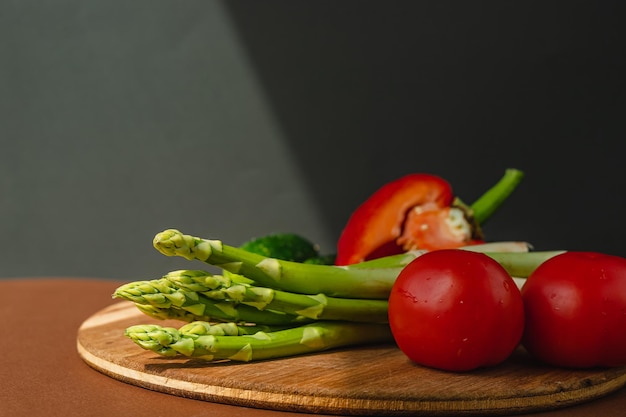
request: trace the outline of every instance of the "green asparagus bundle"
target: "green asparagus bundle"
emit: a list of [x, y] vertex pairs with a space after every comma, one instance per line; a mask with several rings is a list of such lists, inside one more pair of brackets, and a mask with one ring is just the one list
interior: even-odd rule
[[138, 325], [129, 327], [125, 332], [128, 337], [141, 347], [164, 356], [174, 356], [181, 355], [213, 361], [228, 360], [245, 362], [291, 356], [322, 351], [334, 348], [358, 345], [394, 342], [388, 325], [363, 323], [319, 321], [314, 323], [286, 329], [267, 332], [251, 327], [247, 328], [233, 324], [223, 326], [194, 322], [177, 329], [155, 325]]
[[[387, 322], [387, 297], [396, 278], [402, 269], [423, 252], [415, 251], [346, 266], [325, 265], [283, 260], [226, 245], [219, 241], [190, 236], [173, 229], [168, 229], [156, 235], [153, 242], [156, 249], [168, 256], [179, 256], [222, 268], [223, 276], [200, 270], [185, 270], [173, 271], [156, 280], [132, 282], [121, 286], [114, 292], [114, 297], [131, 301], [144, 313], [152, 318], [180, 320], [189, 323], [178, 329], [153, 325], [139, 325], [128, 328], [125, 334], [143, 348], [167, 356], [179, 355], [216, 360], [248, 361], [288, 356], [359, 344], [393, 342]], [[527, 244], [519, 242], [496, 244], [475, 245], [465, 249], [483, 252], [497, 261], [514, 277], [527, 277], [539, 264], [562, 251], [530, 252]]]

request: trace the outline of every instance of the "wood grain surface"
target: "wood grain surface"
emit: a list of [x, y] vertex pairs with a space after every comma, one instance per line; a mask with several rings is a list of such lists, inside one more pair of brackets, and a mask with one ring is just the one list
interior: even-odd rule
[[207, 401], [276, 410], [342, 415], [429, 415], [506, 415], [539, 411], [571, 406], [600, 397], [623, 387], [626, 383], [626, 368], [600, 369], [577, 371], [553, 368], [536, 363], [520, 348], [508, 361], [497, 367], [466, 373], [449, 373], [426, 368], [410, 363], [396, 347], [389, 345], [335, 350], [317, 354], [250, 363], [216, 362], [185, 358], [165, 358], [140, 348], [124, 336], [124, 330], [131, 325], [151, 323], [180, 328], [181, 322], [158, 321], [143, 315], [129, 302], [118, 302], [96, 313], [82, 324], [77, 333], [77, 350], [85, 362], [102, 373], [124, 382], [164, 393]]

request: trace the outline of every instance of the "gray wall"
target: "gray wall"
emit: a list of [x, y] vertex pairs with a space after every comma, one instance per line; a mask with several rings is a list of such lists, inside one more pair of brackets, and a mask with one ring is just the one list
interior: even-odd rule
[[190, 263], [158, 254], [150, 244], [155, 233], [169, 227], [236, 245], [252, 237], [279, 231], [301, 232], [330, 252], [351, 210], [379, 186], [408, 172], [432, 172], [447, 178], [461, 197], [469, 203], [500, 177], [506, 167], [524, 169], [527, 178], [505, 206], [484, 227], [490, 240], [528, 240], [538, 249], [595, 250], [624, 255], [624, 138], [626, 46], [623, 35], [624, 6], [616, 2], [454, 2], [130, 1], [1, 1], [0, 7], [0, 277], [77, 276], [129, 279], [152, 278]]

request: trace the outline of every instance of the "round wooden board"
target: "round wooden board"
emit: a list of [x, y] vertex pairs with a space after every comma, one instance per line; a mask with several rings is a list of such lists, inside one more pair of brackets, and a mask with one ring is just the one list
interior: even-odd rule
[[579, 371], [552, 368], [535, 363], [520, 349], [505, 363], [497, 367], [466, 373], [448, 373], [411, 364], [395, 346], [374, 346], [337, 350], [311, 355], [248, 363], [224, 362], [212, 363], [197, 359], [181, 358], [165, 358], [140, 348], [124, 336], [124, 330], [131, 325], [152, 323], [180, 328], [181, 322], [157, 321], [142, 314], [132, 303], [120, 302], [105, 308], [86, 320], [77, 332], [77, 350], [85, 362], [102, 373], [124, 382], [165, 393], [207, 401], [276, 410], [343, 415], [429, 415], [507, 415], [553, 409], [582, 403], [618, 390], [626, 384], [626, 368], [603, 369]]

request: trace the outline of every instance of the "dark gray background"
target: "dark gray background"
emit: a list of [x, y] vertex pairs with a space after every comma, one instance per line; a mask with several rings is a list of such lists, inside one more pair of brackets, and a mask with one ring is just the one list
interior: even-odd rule
[[507, 167], [521, 168], [527, 175], [521, 186], [484, 229], [489, 240], [528, 240], [538, 249], [596, 250], [625, 256], [624, 191], [625, 78], [624, 6], [618, 1], [502, 2], [338, 1], [129, 1], [1, 1], [0, 7], [0, 277], [79, 276], [131, 279], [153, 278], [173, 269], [192, 266], [186, 261], [163, 257], [151, 247], [154, 234], [168, 227], [237, 245], [254, 236], [281, 231], [298, 232], [319, 243], [325, 252], [334, 251], [334, 244], [351, 211], [380, 185], [410, 172], [431, 172], [449, 179], [458, 195], [470, 203], [499, 178]]

